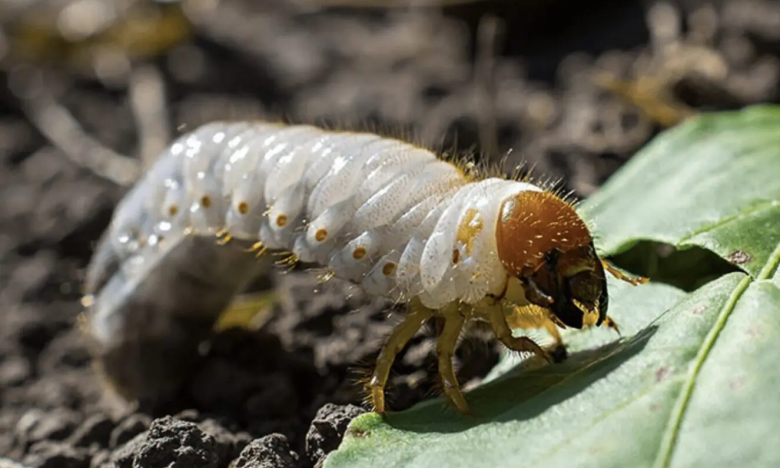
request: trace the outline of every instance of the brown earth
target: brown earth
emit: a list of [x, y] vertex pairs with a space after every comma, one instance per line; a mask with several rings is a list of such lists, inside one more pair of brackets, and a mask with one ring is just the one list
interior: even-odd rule
[[[175, 129], [221, 118], [284, 117], [293, 121], [376, 128], [408, 136], [443, 150], [477, 151], [490, 162], [506, 156], [507, 168], [526, 160], [536, 174], [557, 179], [579, 196], [588, 196], [661, 128], [692, 112], [736, 108], [757, 102], [779, 102], [780, 2], [754, 0], [661, 2], [647, 1], [466, 2], [445, 8], [397, 9], [336, 7], [303, 11], [303, 2], [233, 0], [209, 11], [207, 2], [191, 2], [185, 17], [194, 23], [192, 36], [165, 46], [153, 33], [155, 54], [122, 60], [122, 51], [85, 65], [82, 45], [58, 39], [53, 28], [31, 29], [29, 16], [0, 16], [0, 194], [0, 454], [28, 466], [210, 466], [313, 466], [337, 446], [348, 421], [363, 410], [355, 370], [370, 363], [393, 323], [384, 314], [385, 305], [336, 280], [321, 285], [307, 271], [275, 272], [279, 300], [269, 323], [256, 332], [234, 328], [216, 336], [177, 403], [150, 412], [107, 397], [91, 368], [88, 350], [74, 325], [81, 310], [79, 286], [91, 252], [125, 188], [72, 161], [84, 155], [76, 133], [60, 132], [54, 142], [42, 132], [36, 111], [64, 107], [101, 148], [136, 156], [153, 154], [164, 142], [138, 128], [154, 120], [153, 105], [128, 99], [128, 77], [145, 76], [138, 69], [160, 74], [166, 90], [162, 119]], [[403, 409], [435, 393], [431, 337], [422, 334], [403, 352], [394, 371], [391, 405]], [[462, 347], [457, 356], [461, 383], [474, 385], [498, 360], [498, 347], [483, 338]], [[644, 112], [591, 79], [604, 70], [628, 81], [610, 83], [643, 103]], [[44, 25], [46, 14], [33, 13]]]

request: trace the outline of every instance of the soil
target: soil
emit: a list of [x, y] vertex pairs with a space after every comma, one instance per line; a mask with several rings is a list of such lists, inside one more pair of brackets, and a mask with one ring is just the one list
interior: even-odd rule
[[[765, 0], [697, 1], [648, 1], [456, 2], [445, 8], [307, 8], [310, 2], [233, 0], [208, 10], [209, 2], [193, 2], [186, 15], [194, 24], [192, 37], [126, 62], [88, 66], [71, 59], [80, 46], [54, 39], [43, 50], [70, 51], [52, 56], [16, 53], [33, 39], [17, 40], [25, 15], [0, 17], [0, 299], [0, 466], [93, 467], [105, 466], [315, 467], [337, 446], [349, 420], [366, 411], [357, 379], [370, 364], [393, 323], [386, 315], [388, 304], [365, 296], [357, 289], [335, 280], [322, 284], [308, 271], [273, 271], [279, 299], [268, 323], [258, 330], [232, 328], [215, 337], [176, 403], [152, 409], [127, 404], [111, 394], [92, 369], [88, 350], [76, 326], [81, 310], [79, 287], [93, 248], [126, 188], [75, 162], [64, 141], [51, 142], [28, 111], [42, 91], [50, 92], [100, 146], [135, 158], [143, 155], [132, 100], [128, 98], [127, 73], [145, 65], [161, 74], [165, 88], [165, 119], [175, 130], [222, 118], [278, 118], [343, 127], [368, 127], [399, 134], [445, 151], [470, 152], [485, 161], [504, 161], [509, 169], [521, 161], [581, 197], [589, 195], [668, 122], [688, 112], [738, 108], [752, 103], [778, 102], [780, 74], [780, 2]], [[437, 393], [431, 333], [419, 335], [401, 355], [393, 371], [390, 405], [399, 411]], [[477, 332], [457, 354], [460, 383], [473, 387], [499, 359], [499, 347]], [[644, 111], [589, 79], [604, 70], [635, 84], [653, 99]]]

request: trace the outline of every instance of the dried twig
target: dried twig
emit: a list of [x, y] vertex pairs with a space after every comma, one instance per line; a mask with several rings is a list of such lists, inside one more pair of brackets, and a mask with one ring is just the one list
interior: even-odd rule
[[141, 166], [138, 161], [122, 155], [106, 147], [85, 133], [77, 121], [68, 110], [59, 104], [49, 95], [44, 92], [39, 95], [23, 102], [25, 112], [30, 120], [47, 139], [73, 161], [82, 166], [87, 168], [96, 174], [122, 186], [131, 186], [141, 175]]
[[496, 156], [498, 152], [498, 134], [495, 103], [496, 97], [496, 88], [494, 80], [496, 46], [501, 29], [501, 20], [495, 16], [488, 14], [481, 18], [477, 32], [477, 51], [474, 78], [474, 85], [477, 103], [475, 109], [479, 124], [479, 138], [483, 153], [492, 157]]
[[650, 119], [664, 127], [671, 127], [695, 114], [694, 110], [669, 96], [669, 83], [663, 80], [646, 77], [631, 81], [623, 80], [608, 74], [604, 73], [596, 76], [595, 81], [597, 85], [619, 96], [637, 108]]
[[171, 132], [169, 127], [164, 82], [159, 70], [151, 65], [145, 65], [134, 71], [130, 79], [129, 88], [130, 103], [138, 129], [139, 141], [139, 155], [143, 169], [147, 170], [165, 148], [169, 141]]

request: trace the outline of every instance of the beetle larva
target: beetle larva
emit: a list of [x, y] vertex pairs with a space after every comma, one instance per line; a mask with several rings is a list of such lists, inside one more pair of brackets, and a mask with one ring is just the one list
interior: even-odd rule
[[[463, 412], [469, 411], [452, 368], [452, 355], [464, 324], [471, 319], [487, 321], [498, 339], [511, 350], [529, 352], [549, 360], [549, 354], [528, 337], [513, 337], [511, 327], [545, 327], [561, 343], [556, 327], [616, 326], [607, 315], [608, 300], [605, 269], [634, 284], [640, 281], [621, 276], [598, 257], [588, 227], [569, 203], [534, 184], [497, 177], [475, 178], [423, 148], [369, 133], [332, 132], [306, 125], [287, 126], [257, 122], [217, 123], [208, 124], [178, 138], [121, 202], [89, 268], [86, 285], [90, 312], [87, 324], [107, 376], [131, 394], [139, 394], [149, 382], [134, 380], [127, 368], [120, 343], [155, 343], [167, 349], [191, 333], [187, 320], [202, 317], [213, 320], [254, 271], [257, 262], [240, 247], [259, 252], [269, 249], [290, 251], [299, 260], [320, 264], [336, 276], [363, 286], [366, 292], [409, 304], [409, 312], [392, 333], [380, 353], [369, 385], [371, 401], [379, 414], [385, 411], [384, 388], [395, 357], [429, 317], [441, 319], [437, 348], [439, 371], [446, 396]], [[234, 241], [227, 244], [214, 242], [214, 235]]]

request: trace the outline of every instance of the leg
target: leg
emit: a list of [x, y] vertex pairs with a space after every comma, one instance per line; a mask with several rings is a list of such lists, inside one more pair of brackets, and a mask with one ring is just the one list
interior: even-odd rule
[[456, 303], [455, 307], [447, 308], [444, 317], [444, 325], [438, 338], [437, 345], [437, 351], [439, 373], [442, 379], [443, 390], [445, 394], [461, 413], [470, 414], [467, 404], [459, 386], [453, 367], [452, 359], [465, 319], [463, 315], [459, 312]]
[[615, 330], [620, 336], [620, 331], [618, 326], [617, 324], [611, 317], [607, 316], [603, 322], [603, 325]]
[[418, 301], [413, 301], [410, 312], [400, 324], [395, 328], [378, 356], [375, 369], [369, 385], [372, 403], [377, 413], [384, 414], [385, 410], [385, 398], [384, 391], [392, 365], [397, 354], [405, 347], [408, 342], [417, 332], [425, 321], [433, 315], [434, 311], [423, 306]]
[[549, 354], [531, 339], [527, 337], [514, 337], [510, 328], [507, 323], [501, 304], [489, 305], [486, 309], [491, 326], [495, 335], [505, 346], [514, 351], [520, 351], [531, 352], [549, 362], [553, 361]]
[[566, 358], [567, 352], [559, 331], [559, 327], [550, 317], [549, 313], [546, 309], [536, 306], [531, 305], [522, 307], [514, 306], [512, 314], [506, 316], [507, 325], [512, 329], [523, 329], [544, 328], [552, 337], [554, 342], [548, 349], [552, 357], [555, 362], [561, 362]]
[[611, 266], [610, 264], [603, 260], [600, 260], [605, 270], [607, 270], [611, 275], [617, 279], [627, 282], [635, 286], [646, 283], [650, 280], [648, 278], [640, 277], [633, 278], [626, 275], [617, 269]]
[[255, 253], [256, 257], [262, 256], [267, 250], [263, 243], [259, 241], [253, 244], [250, 248], [246, 249], [246, 252], [252, 253], [253, 252]]

